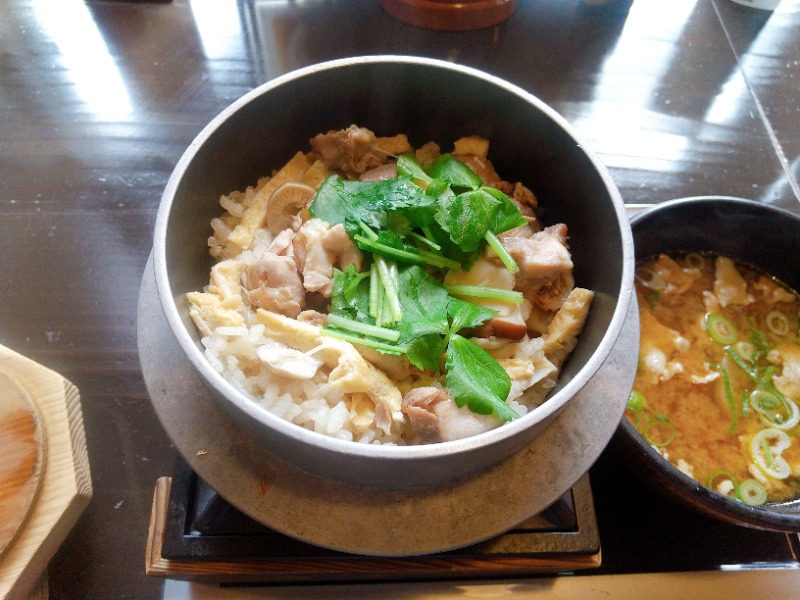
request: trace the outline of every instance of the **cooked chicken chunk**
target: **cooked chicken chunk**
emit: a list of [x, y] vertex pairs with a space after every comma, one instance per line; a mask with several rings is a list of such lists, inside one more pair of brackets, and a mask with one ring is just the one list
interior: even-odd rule
[[344, 130], [332, 131], [314, 136], [310, 141], [311, 147], [320, 158], [324, 164], [330, 168], [340, 170], [348, 174], [357, 174], [385, 163], [387, 158], [386, 153], [378, 148], [375, 134], [368, 129], [352, 125]]
[[[526, 320], [530, 312], [530, 304], [527, 300], [522, 303], [505, 302], [493, 299], [475, 298], [466, 298], [473, 303], [490, 308], [496, 311], [496, 315], [484, 324], [476, 334], [480, 337], [498, 337], [507, 339], [520, 340], [527, 334]], [[490, 287], [509, 290], [514, 289], [515, 279], [505, 266], [482, 257], [474, 263], [469, 271], [461, 271], [453, 270], [449, 271], [444, 280], [445, 285], [469, 285]]]
[[363, 255], [348, 236], [343, 226], [339, 224], [332, 227], [321, 219], [313, 218], [305, 222], [294, 237], [293, 248], [296, 263], [302, 273], [304, 286], [307, 291], [320, 293], [327, 298], [331, 296], [333, 284], [334, 266], [344, 269], [351, 264], [360, 269]]
[[520, 270], [517, 274], [516, 289], [521, 290], [534, 306], [548, 310], [557, 310], [574, 285], [572, 275], [573, 263], [567, 244], [567, 227], [563, 223], [545, 228], [528, 237], [523, 235], [501, 234], [498, 238], [518, 264]]
[[306, 291], [300, 278], [295, 260], [288, 256], [278, 255], [268, 251], [261, 255], [260, 259], [246, 270], [244, 280], [248, 298], [252, 306], [277, 312], [290, 317], [296, 317], [304, 307]]
[[491, 415], [481, 415], [472, 412], [466, 407], [461, 408], [457, 407], [448, 390], [430, 386], [413, 388], [403, 397], [402, 406], [403, 411], [407, 414], [414, 429], [421, 439], [427, 442], [435, 442], [450, 441], [475, 435], [494, 428], [500, 425], [501, 421]]

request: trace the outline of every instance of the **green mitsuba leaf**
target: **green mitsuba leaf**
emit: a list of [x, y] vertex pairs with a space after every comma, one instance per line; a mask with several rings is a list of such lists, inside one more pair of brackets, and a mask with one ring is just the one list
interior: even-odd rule
[[353, 265], [348, 265], [345, 270], [334, 269], [334, 273], [330, 312], [354, 319], [363, 322], [372, 323], [373, 319], [369, 316], [369, 289], [368, 272], [358, 273]]
[[448, 315], [450, 318], [450, 333], [456, 333], [462, 329], [478, 327], [491, 318], [496, 314], [495, 310], [456, 298], [450, 296], [448, 307]]
[[483, 242], [485, 234], [490, 227], [494, 218], [495, 211], [500, 202], [491, 195], [480, 189], [468, 191], [453, 197], [441, 197], [439, 208], [435, 215], [436, 222], [448, 233], [451, 239], [462, 251], [471, 252], [477, 250]]
[[[357, 232], [360, 228], [359, 223], [364, 223], [372, 229], [381, 230], [390, 229], [390, 224], [403, 227], [418, 226], [432, 219], [435, 200], [431, 198], [407, 176], [381, 181], [366, 181], [344, 180], [335, 175], [327, 178], [321, 185], [309, 208], [312, 215], [332, 224], [343, 224], [349, 233]], [[389, 214], [397, 211], [403, 212], [403, 219]]]
[[474, 189], [482, 185], [482, 181], [480, 177], [465, 164], [461, 161], [455, 158], [452, 154], [447, 153], [439, 156], [428, 166], [427, 171], [430, 176], [434, 178], [441, 179], [449, 183], [453, 188], [470, 189]]
[[497, 234], [528, 224], [517, 206], [507, 195], [498, 189], [484, 186], [481, 189], [499, 201], [497, 205], [490, 225], [490, 229], [493, 233]]
[[494, 358], [473, 342], [455, 333], [451, 337], [447, 348], [446, 373], [446, 386], [451, 389], [455, 403], [460, 407], [467, 405], [471, 411], [480, 414], [495, 414], [503, 420], [511, 420], [519, 416], [505, 401], [511, 389], [510, 377]]

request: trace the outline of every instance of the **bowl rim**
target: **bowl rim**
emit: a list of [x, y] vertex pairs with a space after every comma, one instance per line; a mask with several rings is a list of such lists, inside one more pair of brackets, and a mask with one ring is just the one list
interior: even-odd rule
[[[293, 441], [342, 455], [358, 456], [368, 459], [411, 460], [443, 454], [451, 455], [501, 443], [539, 422], [548, 420], [564, 407], [589, 378], [595, 374], [609, 354], [620, 333], [633, 293], [633, 274], [634, 270], [633, 237], [620, 193], [604, 164], [564, 118], [543, 101], [515, 84], [475, 68], [438, 59], [388, 54], [335, 59], [314, 64], [285, 73], [258, 86], [231, 103], [214, 117], [191, 142], [178, 161], [165, 187], [156, 216], [153, 246], [153, 260], [157, 292], [169, 326], [179, 345], [193, 365], [214, 390], [247, 416], [278, 431]], [[618, 222], [623, 256], [620, 289], [612, 317], [596, 349], [579, 372], [583, 376], [571, 378], [554, 396], [522, 417], [491, 430], [471, 437], [433, 444], [399, 446], [356, 443], [327, 436], [286, 421], [262, 407], [238, 390], [211, 366], [185, 327], [178, 310], [167, 270], [166, 235], [172, 204], [184, 173], [204, 144], [236, 112], [269, 91], [314, 73], [356, 66], [382, 64], [401, 64], [453, 71], [494, 85], [520, 98], [542, 112], [570, 137], [586, 156], [601, 179], [609, 195]]]
[[[777, 531], [800, 531], [800, 499], [761, 506], [751, 506], [728, 497], [708, 487], [689, 476], [663, 457], [644, 440], [624, 415], [619, 426], [623, 439], [636, 448], [638, 458], [646, 464], [647, 468], [666, 480], [667, 490], [692, 505], [699, 504], [699, 508], [722, 519], [756, 528]], [[742, 197], [719, 195], [700, 195], [673, 199], [654, 205], [630, 218], [635, 245], [637, 225], [646, 220], [656, 218], [662, 213], [691, 205], [714, 204], [727, 204], [772, 214], [780, 218], [788, 218], [800, 224], [800, 216], [784, 208]], [[799, 510], [795, 513], [769, 510], [771, 506]], [[637, 263], [648, 258], [644, 256], [636, 259]]]

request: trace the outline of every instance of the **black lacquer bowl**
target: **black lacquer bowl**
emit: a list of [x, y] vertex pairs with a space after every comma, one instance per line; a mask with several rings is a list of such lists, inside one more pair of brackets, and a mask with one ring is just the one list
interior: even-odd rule
[[[800, 216], [782, 209], [740, 198], [706, 196], [674, 200], [660, 204], [631, 218], [636, 261], [640, 263], [661, 253], [704, 252], [725, 255], [741, 263], [776, 277], [796, 291], [800, 289], [800, 267], [797, 262], [800, 251]], [[800, 531], [800, 500], [778, 504], [750, 506], [709, 489], [686, 475], [660, 456], [639, 434], [627, 419], [623, 419], [611, 445], [645, 481], [672, 498], [704, 513], [727, 522], [759, 529], [778, 531]]]

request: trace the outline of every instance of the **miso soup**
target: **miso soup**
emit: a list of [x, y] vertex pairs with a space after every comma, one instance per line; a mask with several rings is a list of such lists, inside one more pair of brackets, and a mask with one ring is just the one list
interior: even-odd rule
[[639, 365], [626, 415], [635, 428], [666, 460], [703, 485], [752, 505], [787, 501], [800, 497], [800, 338], [798, 332], [799, 296], [773, 278], [722, 256], [693, 253], [673, 256], [661, 255], [636, 267], [636, 285], [641, 331]]

